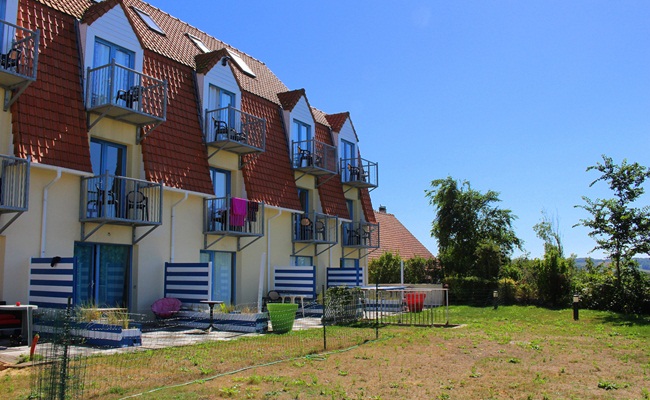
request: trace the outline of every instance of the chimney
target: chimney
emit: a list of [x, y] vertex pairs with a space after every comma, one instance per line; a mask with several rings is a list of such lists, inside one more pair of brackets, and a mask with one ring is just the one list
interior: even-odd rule
[[382, 213], [386, 213], [387, 211], [387, 210], [386, 206], [382, 205], [380, 205], [379, 208], [379, 212]]

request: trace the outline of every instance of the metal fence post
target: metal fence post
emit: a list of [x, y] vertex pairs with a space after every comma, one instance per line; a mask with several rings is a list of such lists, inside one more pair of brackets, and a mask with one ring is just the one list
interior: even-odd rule
[[322, 319], [323, 323], [323, 346], [324, 350], [327, 350], [327, 346], [326, 327], [326, 322], [325, 324], [327, 312], [326, 307], [327, 302], [326, 299], [326, 294], [325, 287], [326, 286], [322, 285], [322, 291], [323, 297], [322, 295], [323, 301], [323, 315]]
[[64, 319], [63, 334], [62, 340], [63, 348], [62, 362], [59, 379], [60, 378], [59, 386], [60, 385], [59, 395], [59, 399], [62, 400], [66, 399], [66, 388], [68, 376], [68, 350], [70, 335], [71, 328], [70, 324], [71, 316], [71, 309], [72, 297], [68, 297], [68, 302]]
[[376, 339], [380, 338], [379, 337], [378, 333], [380, 332], [378, 330], [379, 326], [379, 313], [378, 292], [378, 283], [379, 285], [378, 278], [376, 282], [375, 299], [375, 321]]

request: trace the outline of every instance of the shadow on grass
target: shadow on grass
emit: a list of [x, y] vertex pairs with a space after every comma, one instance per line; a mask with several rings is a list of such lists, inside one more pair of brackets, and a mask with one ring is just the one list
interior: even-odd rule
[[650, 316], [638, 315], [628, 315], [613, 313], [609, 313], [601, 317], [596, 317], [605, 323], [607, 323], [618, 326], [624, 326], [628, 327], [635, 326], [650, 326]]

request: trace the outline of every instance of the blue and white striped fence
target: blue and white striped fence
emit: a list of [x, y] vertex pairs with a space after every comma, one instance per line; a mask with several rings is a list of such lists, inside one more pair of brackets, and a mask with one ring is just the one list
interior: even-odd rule
[[74, 269], [75, 261], [73, 257], [62, 258], [56, 265], [51, 266], [52, 258], [32, 258], [30, 264], [29, 287], [29, 303], [44, 308], [66, 308], [69, 296], [74, 299]]
[[277, 291], [283, 296], [292, 295], [301, 295], [308, 299], [315, 299], [316, 295], [316, 279], [314, 266], [273, 266], [273, 279], [274, 285], [273, 289]]
[[363, 286], [365, 278], [364, 275], [364, 269], [360, 268], [327, 268], [327, 287], [341, 286], [354, 287]]
[[183, 304], [197, 304], [202, 300], [206, 300], [210, 298], [211, 288], [211, 263], [165, 263], [164, 297], [173, 297], [178, 298]]

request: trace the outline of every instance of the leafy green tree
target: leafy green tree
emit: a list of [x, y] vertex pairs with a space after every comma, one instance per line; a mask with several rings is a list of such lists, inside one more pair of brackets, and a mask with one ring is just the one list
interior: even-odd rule
[[641, 253], [650, 254], [650, 207], [634, 207], [635, 203], [644, 192], [643, 184], [650, 175], [648, 168], [636, 163], [629, 164], [625, 158], [620, 165], [615, 164], [610, 157], [603, 155], [603, 162], [587, 168], [587, 171], [596, 170], [602, 174], [591, 183], [590, 187], [601, 181], [605, 182], [613, 192], [614, 198], [593, 200], [585, 196], [581, 197], [586, 204], [575, 206], [583, 209], [591, 214], [591, 218], [582, 219], [575, 226], [581, 225], [591, 229], [589, 236], [595, 239], [597, 244], [593, 250], [603, 250], [612, 260], [616, 272], [617, 286], [621, 289], [622, 268], [637, 268], [631, 264], [633, 256]]
[[399, 283], [401, 278], [401, 258], [398, 254], [394, 254], [390, 252], [386, 252], [377, 259], [370, 262], [368, 269], [368, 283], [372, 284], [379, 283]]
[[499, 193], [491, 190], [484, 193], [472, 189], [468, 181], [459, 182], [450, 177], [431, 181], [432, 189], [424, 192], [431, 205], [436, 208], [436, 216], [432, 224], [431, 235], [438, 239], [439, 259], [446, 276], [453, 275], [469, 276], [473, 275], [494, 278], [498, 275], [498, 269], [493, 268], [497, 256], [488, 252], [498, 249], [500, 260], [496, 263], [500, 264], [509, 258], [515, 248], [521, 248], [522, 243], [513, 230], [512, 223], [516, 217], [509, 209], [501, 209], [494, 204], [500, 202]]
[[553, 247], [556, 249], [560, 257], [563, 257], [563, 249], [561, 235], [559, 231], [559, 223], [557, 217], [550, 216], [546, 210], [542, 210], [542, 220], [532, 227], [538, 237], [544, 241], [545, 253], [550, 251]]
[[404, 273], [405, 277], [405, 283], [411, 283], [415, 284], [426, 283], [439, 283], [442, 277], [440, 267], [434, 258], [427, 259], [417, 256], [405, 261]]

